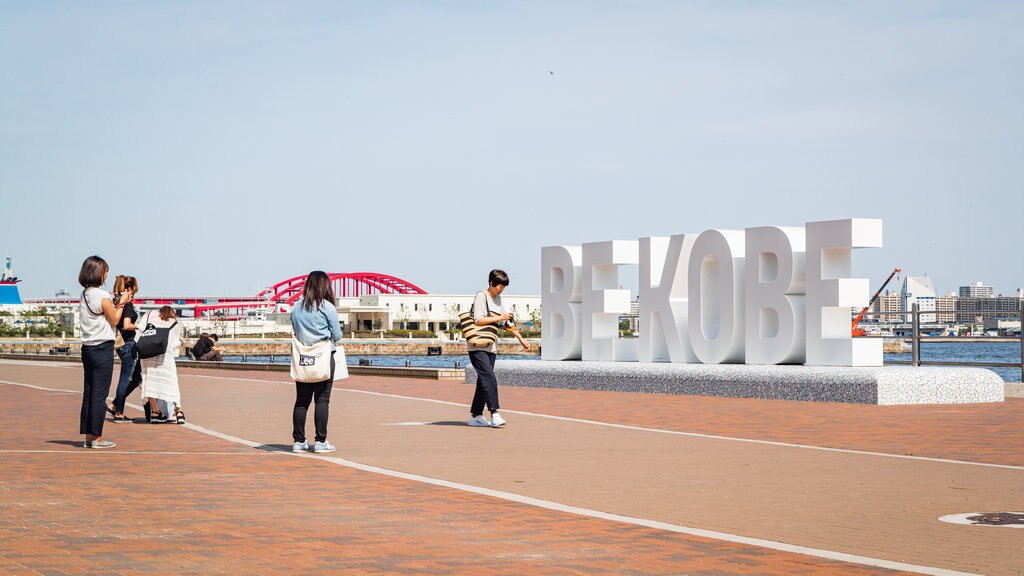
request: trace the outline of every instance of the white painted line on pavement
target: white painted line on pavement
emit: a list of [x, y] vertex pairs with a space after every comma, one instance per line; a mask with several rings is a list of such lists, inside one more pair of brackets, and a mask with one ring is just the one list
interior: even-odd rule
[[[636, 431], [720, 440], [786, 447], [840, 453], [901, 459], [939, 463], [977, 466], [1017, 470], [1024, 470], [1024, 466], [999, 464], [886, 453], [827, 447], [754, 439], [650, 428], [582, 419], [523, 411], [509, 410], [502, 408], [501, 414], [517, 414], [564, 421]], [[334, 388], [335, 391], [339, 391], [455, 406], [466, 407], [468, 404], [448, 401], [399, 395], [354, 389]], [[222, 376], [190, 375], [192, 377], [198, 377], [231, 380], [262, 382], [275, 382], [283, 384], [294, 384], [290, 381], [249, 379]]]
[[17, 386], [46, 391], [71, 394], [75, 394], [80, 393], [76, 391], [72, 391], [42, 387], [24, 383], [14, 382], [4, 380], [0, 380], [0, 384], [4, 384]]
[[81, 362], [67, 362], [53, 361], [31, 360], [0, 359], [0, 365], [25, 366], [37, 366], [81, 369], [82, 365]]
[[[188, 428], [220, 439], [266, 451], [307, 458], [317, 459], [358, 470], [431, 485], [453, 489], [561, 512], [729, 542], [754, 546], [838, 561], [938, 576], [976, 576], [975, 574], [893, 561], [795, 545], [774, 541], [731, 534], [604, 512], [511, 493], [367, 465], [341, 458], [311, 454], [294, 454], [282, 448], [276, 448], [192, 424], [185, 424]], [[3, 383], [50, 391], [67, 392], [18, 383], [3, 381]]]
[[103, 449], [99, 450], [82, 448], [81, 443], [77, 443], [73, 446], [69, 446], [69, 450], [56, 449], [50, 450], [12, 450], [0, 449], [0, 453], [11, 454], [86, 454], [141, 455], [182, 455], [186, 456], [201, 455], [218, 455], [261, 456], [270, 452], [259, 453], [247, 452], [184, 452], [162, 451], [130, 451], [111, 449]]
[[[635, 431], [757, 444], [839, 453], [948, 464], [965, 465], [1016, 470], [1024, 470], [1024, 466], [977, 462], [909, 455], [905, 455], [818, 446], [754, 439], [650, 428], [523, 411], [502, 409], [502, 413], [523, 415], [584, 424]], [[338, 391], [462, 407], [467, 404], [455, 402], [354, 389], [337, 388], [333, 390]], [[194, 377], [251, 382], [286, 384], [294, 384], [290, 381], [253, 379], [221, 376], [199, 375], [188, 375]], [[40, 387], [27, 384], [0, 380], [0, 384], [9, 384], [49, 391], [65, 393], [76, 393], [78, 392]], [[143, 409], [136, 405], [126, 404], [139, 410]]]

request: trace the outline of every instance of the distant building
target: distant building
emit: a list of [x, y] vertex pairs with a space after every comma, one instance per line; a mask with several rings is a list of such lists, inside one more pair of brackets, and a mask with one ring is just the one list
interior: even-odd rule
[[[936, 311], [936, 293], [931, 278], [924, 276], [906, 276], [901, 292], [902, 310], [907, 313], [912, 310], [914, 304], [918, 305], [920, 311]], [[936, 323], [936, 314], [921, 314], [920, 323]], [[906, 313], [905, 321], [912, 322], [912, 315]]]
[[[346, 330], [383, 330], [400, 329], [437, 331], [457, 328], [459, 313], [469, 310], [476, 294], [459, 295], [431, 294], [370, 294], [357, 297], [343, 297], [337, 299], [337, 310]], [[540, 310], [541, 300], [540, 296], [521, 296], [506, 294], [501, 299], [506, 309], [513, 314], [517, 323], [523, 325], [532, 320]]]
[[[986, 319], [1019, 319], [1021, 306], [1024, 299], [1017, 297], [962, 297], [957, 299], [957, 322], [966, 323], [981, 323]], [[987, 312], [986, 314], [979, 313], [978, 311]]]
[[879, 322], [888, 323], [899, 322], [903, 319], [900, 314], [886, 314], [889, 313], [897, 313], [901, 312], [902, 300], [901, 294], [888, 292], [877, 299], [873, 311], [880, 314], [874, 318], [877, 318]]
[[948, 312], [936, 314], [937, 322], [951, 324], [956, 322], [956, 316], [955, 312], [958, 299], [957, 296], [951, 294], [949, 295], [936, 297], [935, 302], [936, 304], [935, 309], [939, 312]]
[[979, 281], [967, 286], [963, 286], [959, 287], [959, 297], [964, 298], [968, 297], [973, 298], [992, 298], [994, 295], [994, 290], [992, 286], [985, 286]]

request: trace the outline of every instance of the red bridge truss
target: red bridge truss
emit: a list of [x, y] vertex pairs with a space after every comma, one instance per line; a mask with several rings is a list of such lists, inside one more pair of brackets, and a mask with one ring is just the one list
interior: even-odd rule
[[[244, 316], [246, 310], [287, 311], [301, 297], [306, 279], [305, 275], [288, 279], [277, 283], [253, 297], [204, 298], [200, 297], [162, 297], [148, 298], [143, 296], [136, 299], [136, 305], [143, 309], [157, 308], [163, 305], [169, 305], [179, 310], [192, 308], [196, 318], [216, 314], [222, 315], [227, 319], [237, 319]], [[327, 273], [336, 297], [356, 297], [366, 294], [427, 294], [423, 289], [401, 278], [373, 272], [354, 272], [350, 273]], [[26, 303], [44, 305], [51, 304], [75, 305], [79, 300], [72, 298], [30, 300]]]
[[[366, 294], [427, 294], [423, 289], [403, 279], [384, 274], [369, 272], [354, 272], [350, 273], [327, 273], [336, 297], [356, 297]], [[259, 294], [258, 298], [265, 298], [276, 303], [292, 305], [301, 296], [307, 276], [303, 275], [288, 279], [274, 285]]]

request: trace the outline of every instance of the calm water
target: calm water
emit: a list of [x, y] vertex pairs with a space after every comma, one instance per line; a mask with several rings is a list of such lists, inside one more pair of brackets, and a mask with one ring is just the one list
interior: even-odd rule
[[[921, 361], [981, 362], [999, 362], [1020, 364], [1021, 360], [1021, 348], [1019, 342], [933, 342], [923, 339], [921, 345]], [[995, 372], [1001, 376], [1004, 381], [1017, 382], [1021, 381], [1021, 369], [1017, 368], [985, 368]], [[888, 354], [884, 356], [885, 361], [895, 360], [906, 361], [911, 361], [911, 353], [904, 354]]]
[[[467, 355], [450, 356], [419, 356], [369, 355], [346, 355], [346, 361], [347, 365], [358, 365], [360, 359], [370, 359], [373, 366], [398, 367], [406, 367], [406, 361], [410, 362], [412, 367], [453, 368], [456, 362], [460, 362], [460, 367], [465, 368], [469, 363]], [[251, 363], [265, 363], [286, 364], [290, 363], [290, 356], [277, 355], [279, 356], [246, 356], [244, 361]], [[499, 355], [497, 360], [513, 360], [538, 359], [540, 356], [504, 355]], [[243, 356], [224, 356], [225, 361], [232, 362], [243, 362]]]
[[[1019, 363], [1021, 359], [1019, 342], [930, 342], [923, 340], [921, 350], [922, 361], [993, 362]], [[370, 359], [373, 366], [393, 366], [404, 367], [407, 360], [415, 367], [451, 368], [458, 361], [462, 367], [468, 366], [468, 357], [463, 355], [455, 356], [395, 356], [373, 355], [351, 355], [346, 357], [348, 365], [358, 365], [360, 359]], [[244, 362], [288, 364], [290, 360], [289, 356], [246, 356]], [[999, 374], [1004, 381], [1021, 382], [1021, 372], [1019, 368], [986, 368]], [[911, 361], [911, 353], [904, 354], [885, 354], [885, 361]], [[501, 355], [497, 359], [504, 361], [535, 359], [539, 356]], [[243, 362], [242, 356], [225, 356], [225, 361], [236, 362]]]

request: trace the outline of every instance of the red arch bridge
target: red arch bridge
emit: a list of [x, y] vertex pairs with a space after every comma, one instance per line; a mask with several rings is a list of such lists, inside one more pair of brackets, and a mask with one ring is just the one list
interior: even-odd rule
[[[289, 310], [302, 295], [306, 276], [302, 275], [284, 280], [271, 286], [254, 297], [227, 297], [223, 298], [183, 297], [147, 297], [143, 295], [136, 298], [135, 303], [142, 311], [168, 305], [180, 311], [192, 309], [196, 318], [215, 315], [230, 319], [245, 317], [247, 311], [284, 312]], [[327, 273], [336, 297], [356, 297], [368, 294], [427, 294], [422, 288], [406, 280], [390, 275], [371, 272], [337, 272]], [[43, 305], [77, 305], [77, 299], [41, 299], [28, 302]]]
[[[204, 301], [194, 303], [195, 317], [208, 316], [222, 310], [230, 316], [241, 316], [248, 309], [261, 309], [280, 312], [288, 311], [301, 296], [305, 285], [306, 275], [290, 278], [274, 284], [253, 298], [222, 300], [215, 302]], [[427, 292], [413, 283], [398, 277], [374, 272], [335, 272], [327, 274], [336, 297], [356, 297], [368, 294], [426, 294]]]

